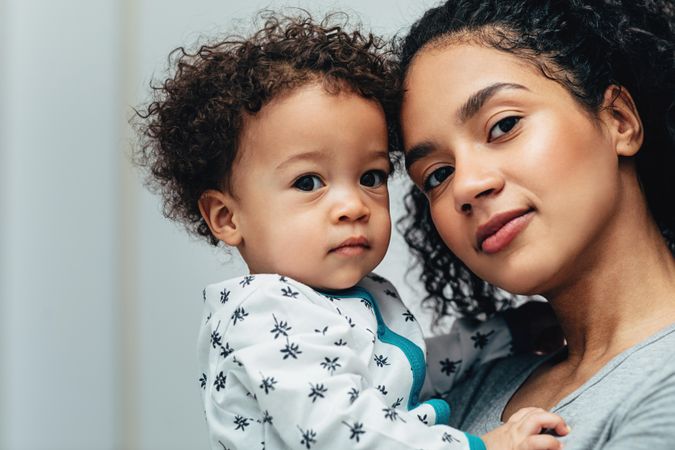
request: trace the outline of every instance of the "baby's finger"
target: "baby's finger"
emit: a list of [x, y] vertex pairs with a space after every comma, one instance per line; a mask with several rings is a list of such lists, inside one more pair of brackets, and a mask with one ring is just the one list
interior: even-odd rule
[[522, 442], [517, 448], [517, 450], [561, 450], [563, 447], [562, 443], [557, 439], [550, 435], [535, 435], [529, 437]]
[[571, 429], [565, 422], [565, 421], [561, 419], [561, 421], [553, 428], [552, 428], [556, 435], [559, 436], [565, 436], [570, 433]]
[[520, 429], [527, 434], [538, 434], [545, 429], [555, 429], [556, 432], [561, 431], [560, 435], [565, 435], [570, 431], [562, 418], [555, 414], [541, 410], [541, 411], [531, 413], [524, 417], [520, 425]]
[[523, 420], [526, 416], [536, 412], [546, 412], [543, 409], [535, 407], [525, 407], [516, 411], [508, 420], [508, 422], [515, 422]]

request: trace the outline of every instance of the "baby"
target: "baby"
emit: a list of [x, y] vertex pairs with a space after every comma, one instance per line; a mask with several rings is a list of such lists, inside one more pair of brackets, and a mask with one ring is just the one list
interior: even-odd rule
[[309, 18], [268, 18], [263, 28], [248, 39], [229, 39], [200, 49], [195, 55], [180, 51], [174, 76], [155, 89], [155, 100], [142, 116], [143, 146], [137, 159], [151, 170], [151, 182], [163, 192], [167, 215], [184, 223], [201, 236], [237, 248], [251, 274], [209, 286], [204, 290], [205, 312], [198, 344], [204, 405], [212, 449], [349, 449], [558, 449], [555, 437], [537, 435], [548, 428], [563, 436], [568, 429], [560, 417], [532, 407], [519, 411], [509, 422], [480, 438], [447, 426], [450, 406], [430, 394], [447, 390], [473, 366], [510, 353], [511, 336], [501, 317], [480, 325], [457, 322], [449, 335], [434, 338], [432, 352], [440, 363], [426, 374], [425, 344], [420, 327], [388, 281], [372, 273], [387, 251], [391, 229], [387, 180], [392, 171], [388, 124], [396, 81], [382, 41], [356, 31], [348, 32], [325, 21], [318, 25]]

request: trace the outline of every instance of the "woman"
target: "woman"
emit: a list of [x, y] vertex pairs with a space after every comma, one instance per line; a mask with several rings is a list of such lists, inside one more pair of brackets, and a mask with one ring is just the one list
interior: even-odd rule
[[675, 449], [675, 260], [672, 253], [675, 224], [675, 151], [673, 147], [673, 5], [671, 1], [458, 0], [430, 10], [412, 28], [399, 49], [403, 81], [400, 118], [406, 166], [416, 186], [408, 198], [409, 217], [403, 224], [407, 241], [425, 269], [422, 280], [439, 314], [454, 309], [471, 316], [494, 312], [494, 286], [519, 294], [545, 296], [554, 308], [566, 338], [567, 348], [547, 357], [512, 357], [484, 367], [451, 394], [452, 425], [479, 434], [498, 425], [523, 406], [540, 406], [563, 416], [573, 430], [564, 440], [567, 449]]

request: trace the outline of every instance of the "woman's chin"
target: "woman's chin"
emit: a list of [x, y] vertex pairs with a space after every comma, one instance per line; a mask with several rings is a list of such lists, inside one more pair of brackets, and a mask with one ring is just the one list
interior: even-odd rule
[[513, 294], [530, 296], [535, 295], [543, 295], [543, 293], [548, 291], [553, 278], [552, 273], [543, 269], [544, 267], [531, 267], [515, 268], [511, 270], [503, 270], [492, 272], [488, 272], [484, 278], [489, 283]]

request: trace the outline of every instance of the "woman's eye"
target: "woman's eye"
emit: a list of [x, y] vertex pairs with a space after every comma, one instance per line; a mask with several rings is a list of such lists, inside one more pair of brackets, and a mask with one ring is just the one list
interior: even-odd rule
[[361, 184], [367, 187], [378, 187], [385, 183], [387, 179], [387, 175], [384, 171], [380, 170], [371, 170], [362, 175], [360, 179]]
[[423, 186], [423, 191], [427, 192], [433, 189], [438, 186], [455, 172], [453, 166], [443, 166], [433, 171], [424, 181]]
[[520, 119], [519, 117], [512, 116], [503, 119], [498, 122], [494, 125], [490, 131], [489, 135], [488, 142], [490, 142], [498, 138], [507, 133], [518, 123]]
[[324, 184], [320, 177], [316, 175], [305, 175], [300, 177], [293, 183], [293, 187], [294, 187], [302, 191], [310, 192], [318, 189], [324, 186]]

